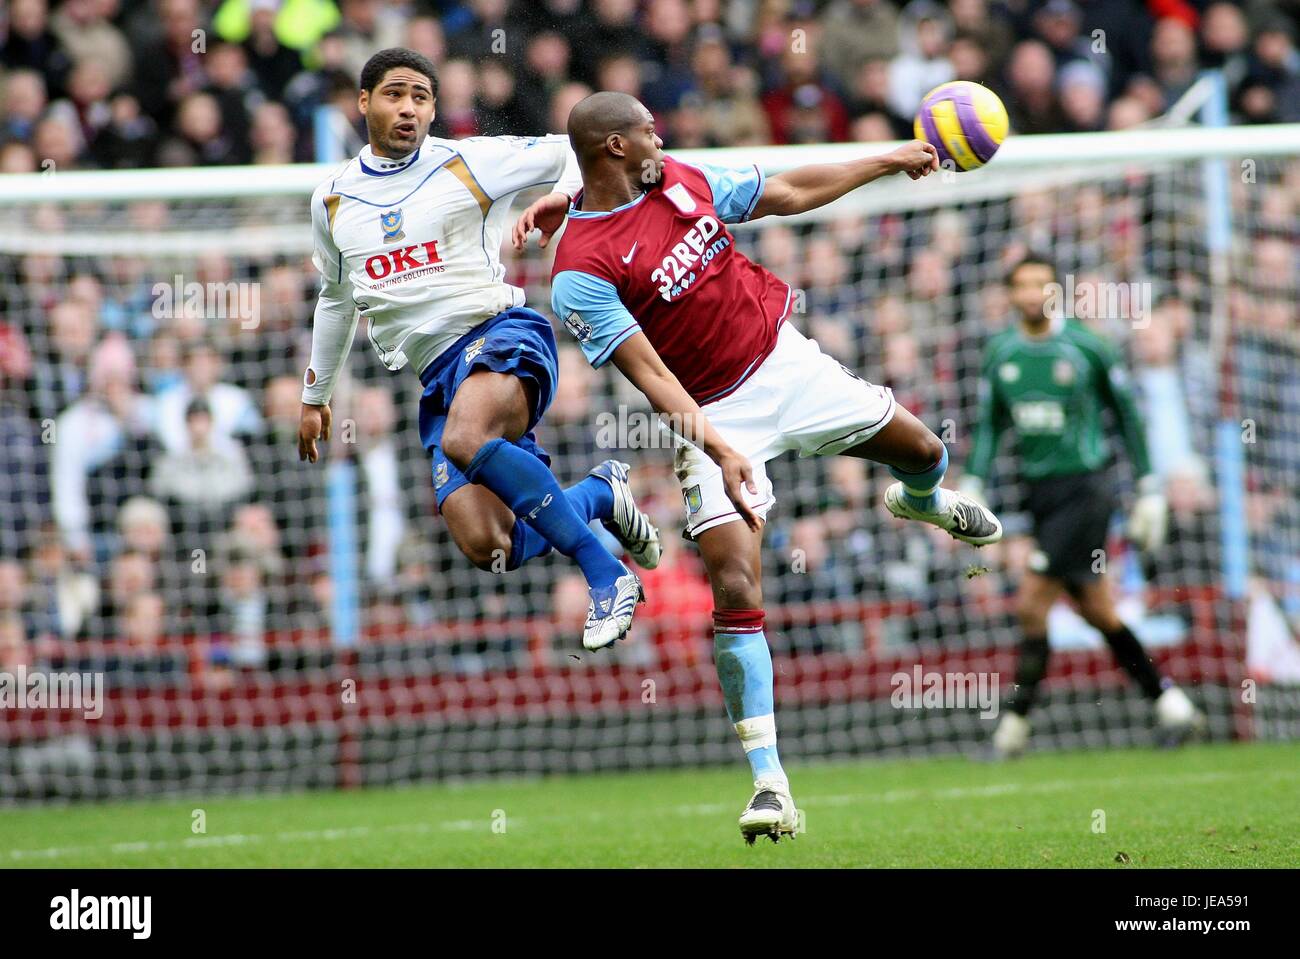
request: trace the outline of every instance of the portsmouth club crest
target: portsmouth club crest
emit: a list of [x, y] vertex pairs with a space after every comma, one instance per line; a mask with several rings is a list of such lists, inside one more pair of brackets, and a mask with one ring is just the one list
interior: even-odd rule
[[434, 481], [435, 489], [440, 489], [449, 481], [449, 469], [446, 461], [439, 461], [435, 464], [434, 471]]
[[403, 213], [400, 207], [395, 210], [385, 212], [380, 214], [381, 225], [384, 236], [384, 242], [395, 242], [406, 238], [403, 229]]

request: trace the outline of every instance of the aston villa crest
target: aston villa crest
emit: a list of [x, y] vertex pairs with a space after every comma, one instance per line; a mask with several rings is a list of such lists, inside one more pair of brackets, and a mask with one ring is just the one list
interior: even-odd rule
[[698, 512], [702, 506], [702, 495], [700, 485], [697, 484], [683, 491], [683, 495], [688, 514], [692, 515]]
[[405, 234], [402, 228], [403, 224], [403, 214], [400, 207], [395, 210], [380, 214], [381, 226], [384, 233], [384, 242], [396, 242], [405, 238]]
[[693, 213], [697, 208], [697, 204], [687, 191], [684, 185], [677, 182], [665, 190], [666, 197], [684, 214]]

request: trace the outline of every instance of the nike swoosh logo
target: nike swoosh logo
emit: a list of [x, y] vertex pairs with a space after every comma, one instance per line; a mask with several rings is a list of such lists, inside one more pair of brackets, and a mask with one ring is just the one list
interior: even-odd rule
[[639, 241], [637, 241], [626, 256], [621, 257], [623, 264], [629, 264], [634, 255], [636, 249], [639, 244]]

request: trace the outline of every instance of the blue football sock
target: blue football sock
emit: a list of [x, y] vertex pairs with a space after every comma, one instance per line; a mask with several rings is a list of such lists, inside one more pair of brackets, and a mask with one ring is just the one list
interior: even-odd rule
[[[590, 476], [563, 491], [576, 513], [588, 522], [594, 519], [607, 519], [612, 516], [614, 499], [612, 487], [599, 477]], [[512, 531], [512, 550], [507, 568], [511, 570], [518, 568], [531, 559], [548, 553], [553, 549], [548, 540], [539, 532], [526, 523], [517, 520]]]
[[774, 715], [773, 670], [770, 653], [763, 630], [764, 613], [760, 610], [715, 610], [714, 619], [715, 662], [728, 715], [739, 736], [756, 781], [762, 778], [787, 779], [778, 758]]
[[903, 482], [904, 490], [904, 500], [913, 508], [926, 512], [936, 512], [940, 505], [939, 487], [946, 472], [949, 461], [946, 445], [938, 462], [924, 471], [917, 473], [910, 473], [893, 466], [889, 467], [891, 475]]
[[564, 490], [575, 512], [589, 522], [596, 519], [605, 520], [612, 518], [614, 506], [614, 493], [609, 483], [599, 477], [590, 475]]
[[467, 479], [490, 489], [522, 520], [559, 551], [577, 562], [591, 587], [608, 587], [625, 572], [623, 565], [605, 549], [587, 525], [588, 520], [578, 514], [546, 465], [529, 452], [501, 438], [487, 442], [475, 455], [464, 471]]

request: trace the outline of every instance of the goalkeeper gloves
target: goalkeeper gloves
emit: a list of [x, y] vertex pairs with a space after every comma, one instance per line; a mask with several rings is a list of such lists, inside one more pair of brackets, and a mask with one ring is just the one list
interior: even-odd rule
[[1140, 478], [1138, 485], [1138, 495], [1130, 515], [1128, 526], [1129, 539], [1143, 552], [1153, 553], [1165, 543], [1168, 526], [1168, 512], [1166, 499], [1162, 491], [1159, 477], [1151, 474]]

